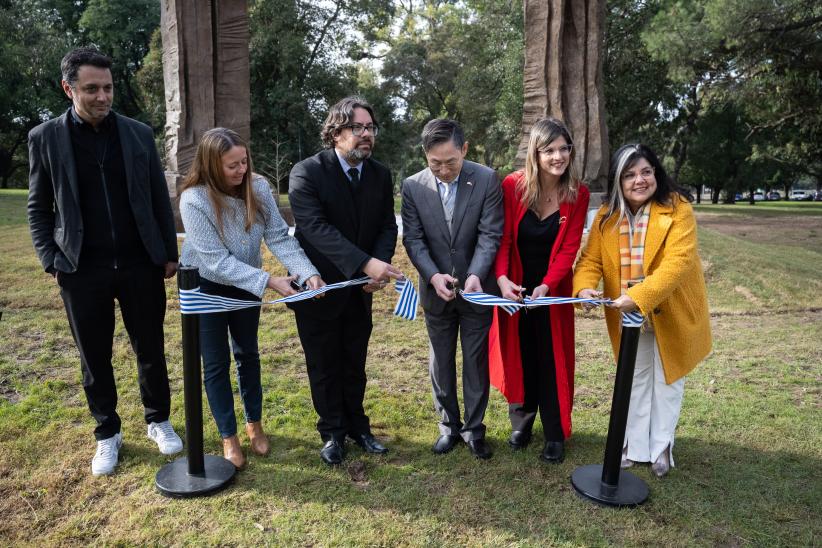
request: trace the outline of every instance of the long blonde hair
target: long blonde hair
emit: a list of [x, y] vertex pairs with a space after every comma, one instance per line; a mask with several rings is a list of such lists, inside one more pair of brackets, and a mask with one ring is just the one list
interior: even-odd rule
[[572, 145], [568, 166], [564, 173], [560, 176], [558, 194], [558, 202], [575, 202], [580, 183], [574, 166], [575, 150], [570, 133], [564, 123], [558, 119], [551, 117], [547, 117], [538, 120], [531, 128], [524, 173], [517, 186], [520, 193], [523, 205], [530, 209], [535, 209], [541, 200], [541, 188], [539, 182], [539, 174], [538, 151], [560, 137], [564, 137], [568, 145]]
[[[182, 191], [201, 185], [205, 186], [207, 194], [214, 210], [219, 234], [223, 236], [223, 214], [226, 209], [225, 197], [230, 196], [242, 199], [245, 204], [244, 228], [247, 233], [258, 217], [264, 214], [262, 208], [254, 194], [252, 184], [252, 167], [250, 151], [245, 141], [234, 130], [218, 127], [205, 132], [199, 142], [193, 163], [183, 182]], [[223, 169], [222, 156], [235, 146], [243, 147], [247, 155], [247, 170], [240, 185], [236, 187], [231, 186], [226, 182]]]

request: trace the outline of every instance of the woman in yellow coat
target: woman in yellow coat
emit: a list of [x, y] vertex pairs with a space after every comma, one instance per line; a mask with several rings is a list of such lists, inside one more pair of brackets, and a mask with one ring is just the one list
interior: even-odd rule
[[[607, 326], [615, 357], [620, 349], [621, 312], [640, 311], [646, 319], [640, 337], [623, 451], [622, 467], [629, 467], [635, 462], [651, 462], [653, 472], [660, 477], [666, 475], [673, 464], [672, 448], [684, 391], [684, 377], [711, 351], [711, 335], [705, 283], [697, 248], [696, 221], [686, 193], [672, 183], [654, 152], [643, 144], [622, 146], [612, 157], [606, 203], [601, 207], [591, 227], [588, 240], [575, 269], [573, 295], [585, 298], [605, 297], [615, 300], [605, 311]], [[604, 291], [596, 291], [601, 279]]]

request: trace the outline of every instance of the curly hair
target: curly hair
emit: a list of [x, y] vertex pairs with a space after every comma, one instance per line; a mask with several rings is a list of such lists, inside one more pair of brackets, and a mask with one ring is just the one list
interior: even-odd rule
[[350, 96], [341, 100], [330, 108], [324, 123], [320, 134], [322, 141], [326, 148], [334, 148], [334, 139], [344, 127], [352, 123], [354, 116], [354, 108], [364, 108], [370, 115], [374, 124], [378, 125], [372, 106], [363, 98], [358, 96]]

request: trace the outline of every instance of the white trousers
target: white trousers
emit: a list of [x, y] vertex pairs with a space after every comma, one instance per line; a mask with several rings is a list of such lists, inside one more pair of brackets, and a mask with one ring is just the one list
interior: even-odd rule
[[676, 426], [678, 422], [684, 391], [684, 377], [671, 384], [666, 384], [661, 360], [653, 331], [648, 331], [640, 334], [623, 450], [627, 445], [627, 458], [635, 462], [655, 462], [661, 453], [668, 448], [671, 466], [674, 465], [672, 451]]

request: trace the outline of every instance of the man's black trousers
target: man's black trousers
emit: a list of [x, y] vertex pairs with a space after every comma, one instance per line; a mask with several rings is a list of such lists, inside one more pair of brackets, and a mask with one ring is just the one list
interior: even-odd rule
[[162, 267], [148, 264], [117, 269], [96, 267], [82, 268], [71, 274], [58, 272], [57, 277], [71, 329], [81, 357], [83, 384], [89, 408], [97, 423], [94, 436], [99, 440], [108, 438], [120, 431], [121, 421], [116, 411], [117, 393], [112, 362], [112, 349], [115, 319], [115, 298], [119, 304], [124, 324], [137, 359], [138, 380], [146, 423], [168, 420], [170, 409], [170, 398], [167, 369], [164, 353], [163, 325], [166, 301]]
[[371, 433], [369, 420], [364, 411], [363, 404], [366, 382], [365, 364], [372, 325], [371, 313], [367, 308], [361, 295], [356, 294], [363, 289], [356, 287], [350, 290], [350, 296], [342, 314], [337, 317], [323, 318], [300, 311], [295, 311], [296, 324], [306, 360], [313, 404], [319, 417], [317, 428], [324, 442], [333, 439], [343, 442], [347, 434], [354, 436]]

